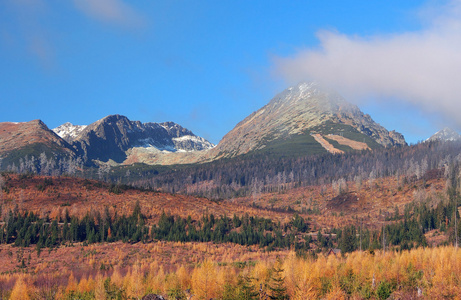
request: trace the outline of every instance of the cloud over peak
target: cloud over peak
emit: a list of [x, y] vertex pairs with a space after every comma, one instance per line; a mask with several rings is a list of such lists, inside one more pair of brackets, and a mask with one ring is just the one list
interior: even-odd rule
[[291, 82], [314, 79], [337, 89], [350, 98], [363, 99], [368, 97], [381, 98], [398, 98], [418, 106], [425, 110], [437, 111], [454, 120], [461, 120], [461, 85], [459, 81], [461, 69], [461, 0], [456, 0], [438, 8], [435, 13], [425, 14], [429, 19], [428, 25], [420, 31], [399, 33], [387, 35], [377, 35], [369, 37], [352, 36], [330, 31], [319, 31], [317, 35], [321, 46], [314, 49], [303, 49], [291, 57], [275, 58], [275, 68], [276, 74]]

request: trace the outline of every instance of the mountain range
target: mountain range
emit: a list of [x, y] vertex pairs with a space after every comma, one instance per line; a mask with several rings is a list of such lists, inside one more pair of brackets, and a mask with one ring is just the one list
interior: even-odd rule
[[14, 163], [17, 167], [21, 163], [37, 159], [44, 153], [46, 157], [72, 159], [78, 159], [87, 165], [91, 165], [103, 163], [119, 164], [125, 162], [130, 154], [132, 158], [137, 149], [142, 149], [151, 155], [160, 154], [166, 155], [177, 152], [183, 154], [205, 151], [215, 146], [203, 138], [195, 135], [189, 130], [173, 122], [155, 123], [142, 123], [138, 121], [130, 121], [127, 117], [119, 115], [110, 115], [87, 126], [66, 123], [51, 130], [40, 120], [35, 120], [27, 122], [6, 122], [0, 123], [0, 156], [3, 168]]
[[403, 135], [394, 131], [389, 131], [377, 123], [368, 115], [336, 93], [314, 82], [298, 84], [283, 91], [277, 95], [265, 106], [251, 114], [240, 122], [215, 145], [185, 128], [173, 122], [158, 123], [133, 121], [122, 115], [110, 115], [88, 125], [76, 125], [66, 123], [51, 130], [40, 120], [21, 123], [0, 122], [0, 156], [3, 160], [3, 167], [14, 162], [18, 165], [20, 157], [29, 156], [37, 157], [44, 152], [47, 157], [58, 156], [78, 159], [87, 165], [98, 165], [105, 163], [113, 165], [138, 163], [170, 165], [175, 164], [205, 162], [223, 158], [230, 158], [242, 155], [255, 154], [286, 156], [296, 156], [326, 153], [340, 153], [357, 150], [368, 150], [383, 147], [398, 147], [406, 145]]
[[189, 130], [173, 122], [157, 123], [142, 123], [138, 121], [130, 121], [127, 117], [119, 115], [110, 115], [85, 127], [72, 125], [67, 123], [56, 128], [52, 131], [62, 134], [62, 138], [67, 140], [71, 144], [77, 155], [81, 156], [84, 161], [98, 161], [105, 162], [112, 161], [116, 163], [123, 163], [134, 149], [145, 149], [147, 153], [157, 154], [161, 153], [165, 154], [177, 152], [191, 152], [207, 150], [215, 146], [203, 138], [195, 135]]

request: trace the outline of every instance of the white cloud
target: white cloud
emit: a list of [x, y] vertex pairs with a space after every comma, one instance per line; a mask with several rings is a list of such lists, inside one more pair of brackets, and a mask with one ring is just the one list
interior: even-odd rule
[[338, 90], [351, 100], [364, 99], [368, 97], [379, 98], [397, 98], [419, 106], [426, 111], [435, 110], [454, 120], [461, 124], [461, 0], [456, 0], [436, 9], [424, 9], [424, 16], [428, 22], [425, 28], [419, 31], [368, 37], [352, 36], [330, 31], [317, 32], [320, 43], [318, 48], [303, 49], [291, 57], [275, 58], [275, 72], [292, 83], [304, 80], [317, 80]]
[[132, 7], [120, 0], [73, 0], [76, 7], [78, 9], [86, 15], [99, 21], [111, 24], [122, 25], [120, 26], [137, 27], [144, 25], [144, 18], [136, 11]]

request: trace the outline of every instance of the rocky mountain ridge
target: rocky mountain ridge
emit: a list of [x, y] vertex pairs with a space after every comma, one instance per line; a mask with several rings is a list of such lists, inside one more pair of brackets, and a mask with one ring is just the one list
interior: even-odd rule
[[137, 121], [130, 121], [127, 117], [119, 115], [110, 115], [89, 125], [74, 125], [68, 122], [51, 130], [40, 120], [36, 120], [21, 123], [7, 122], [0, 123], [0, 161], [3, 161], [5, 166], [18, 166], [21, 158], [30, 163], [40, 157], [46, 157], [56, 159], [75, 159], [87, 165], [99, 164], [109, 162], [113, 164], [144, 162], [156, 163], [159, 159], [164, 165], [170, 162], [170, 156], [174, 156], [174, 161], [179, 159], [175, 156], [180, 156], [179, 161], [185, 157], [197, 157], [199, 153], [210, 149], [215, 146], [203, 138], [196, 135], [191, 131], [173, 122], [155, 123], [144, 123]]
[[66, 123], [51, 131], [40, 120], [32, 121], [35, 125], [29, 131], [36, 131], [32, 136], [26, 139], [16, 138], [22, 135], [15, 131], [20, 129], [6, 123], [2, 125], [11, 128], [2, 140], [8, 141], [5, 146], [0, 143], [5, 152], [13, 152], [34, 141], [41, 146], [34, 150], [29, 149], [27, 153], [36, 157], [45, 149], [50, 153], [57, 149], [62, 153], [66, 153], [88, 165], [98, 165], [108, 163], [112, 165], [140, 163], [169, 165], [199, 163], [251, 153], [262, 153], [281, 156], [290, 155], [298, 156], [325, 153], [342, 153], [353, 150], [361, 151], [381, 147], [389, 147], [407, 145], [401, 133], [389, 131], [372, 120], [370, 116], [361, 112], [357, 106], [349, 103], [338, 94], [322, 87], [315, 82], [298, 84], [285, 90], [274, 97], [269, 103], [240, 122], [216, 146], [185, 128], [173, 122], [160, 123], [133, 121], [122, 115], [110, 115], [86, 126]]
[[117, 163], [122, 163], [126, 160], [128, 156], [126, 152], [133, 148], [143, 148], [148, 152], [157, 153], [162, 152], [167, 153], [201, 151], [211, 149], [214, 145], [202, 138], [197, 136], [187, 129], [173, 122], [157, 123], [143, 123], [139, 121], [130, 121], [127, 117], [120, 115], [110, 115], [87, 126], [72, 141], [72, 145], [76, 150], [76, 152], [86, 160], [96, 160], [104, 162], [111, 160]]

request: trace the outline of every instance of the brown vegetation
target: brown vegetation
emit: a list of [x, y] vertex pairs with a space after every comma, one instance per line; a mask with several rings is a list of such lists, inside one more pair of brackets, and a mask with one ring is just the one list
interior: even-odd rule
[[62, 152], [72, 153], [67, 147], [68, 145], [46, 127], [44, 123], [39, 120], [34, 120], [27, 122], [20, 123], [6, 122], [0, 122], [0, 154], [16, 151], [20, 148], [28, 145], [37, 144], [44, 144], [50, 146], [62, 147]]
[[[32, 211], [42, 217], [48, 215], [52, 218], [64, 215], [66, 210], [72, 215], [82, 217], [89, 211], [103, 211], [106, 206], [112, 214], [128, 215], [132, 212], [135, 202], [139, 202], [149, 225], [157, 222], [162, 212], [186, 218], [190, 215], [196, 221], [206, 213], [231, 217], [235, 214], [241, 216], [247, 213], [251, 216], [270, 218], [283, 224], [289, 222], [294, 212], [304, 217], [309, 223], [313, 231], [323, 228], [336, 228], [361, 222], [365, 227], [375, 229], [381, 227], [386, 218], [394, 214], [396, 209], [402, 214], [406, 204], [428, 198], [432, 199], [430, 205], [434, 206], [445, 198], [445, 180], [433, 175], [418, 181], [406, 182], [401, 178], [389, 177], [361, 182], [347, 182], [340, 192], [334, 185], [325, 185], [293, 188], [288, 184], [277, 192], [271, 193], [255, 194], [250, 197], [235, 198], [218, 202], [198, 197], [133, 189], [119, 190], [119, 193], [114, 193], [110, 185], [96, 181], [69, 177], [50, 177], [38, 176], [28, 177], [11, 174], [5, 176], [5, 184], [8, 188], [8, 193], [3, 192], [4, 211], [17, 205], [21, 209]], [[54, 184], [45, 186], [45, 178]]]
[[[277, 267], [281, 270], [286, 295], [293, 299], [323, 298], [328, 299], [365, 298], [380, 299], [389, 292], [397, 299], [408, 299], [416, 297], [419, 289], [426, 298], [437, 299], [460, 296], [460, 252], [454, 247], [420, 249], [398, 253], [390, 251], [385, 253], [356, 252], [342, 256], [297, 257], [289, 249], [267, 252], [256, 246], [247, 247], [233, 244], [189, 243], [155, 241], [151, 243], [106, 243], [87, 246], [81, 244], [65, 245], [51, 249], [44, 249], [39, 253], [32, 247], [21, 248], [10, 245], [0, 245], [0, 297], [8, 299], [73, 299], [104, 299], [110, 292], [123, 291], [125, 297], [140, 297], [149, 293], [157, 293], [173, 299], [189, 290], [198, 299], [220, 298], [235, 299], [230, 296], [242, 292], [244, 280], [248, 280], [258, 293], [270, 294]], [[5, 191], [0, 195], [5, 208], [17, 207], [54, 218], [65, 213], [66, 208], [73, 215], [82, 216], [90, 210], [102, 211], [107, 206], [113, 213], [129, 215], [138, 200], [149, 224], [156, 223], [162, 211], [175, 215], [197, 219], [208, 213], [231, 216], [245, 214], [261, 216], [288, 223], [296, 211], [307, 219], [312, 230], [336, 228], [363, 220], [364, 227], [379, 228], [396, 209], [402, 213], [407, 203], [431, 199], [428, 205], [433, 206], [445, 197], [445, 182], [436, 175], [408, 182], [395, 177], [345, 183], [297, 188], [283, 187], [276, 193], [258, 194], [248, 197], [216, 202], [204, 198], [130, 189], [121, 186], [117, 187], [95, 181], [65, 177], [23, 176], [5, 173], [4, 178]], [[447, 240], [446, 235], [436, 230], [425, 233], [429, 245], [438, 245]]]
[[[63, 215], [67, 209], [71, 216], [83, 217], [88, 211], [103, 211], [105, 207], [109, 207], [110, 212], [120, 215], [130, 215], [135, 203], [139, 201], [143, 213], [148, 219], [148, 224], [156, 223], [162, 212], [186, 218], [190, 215], [195, 221], [207, 213], [217, 216], [226, 215], [231, 217], [235, 214], [240, 216], [246, 213], [276, 220], [283, 220], [288, 213], [278, 213], [270, 211], [260, 210], [243, 205], [226, 202], [218, 202], [193, 196], [177, 195], [152, 191], [143, 191], [135, 189], [128, 189], [112, 186], [98, 181], [67, 177], [21, 176], [14, 174], [6, 174], [4, 178], [8, 193], [3, 192], [4, 210], [13, 209], [17, 204], [19, 209], [26, 209], [35, 213], [42, 217], [48, 215], [52, 218]], [[53, 183], [49, 185], [45, 184], [45, 179]]]
[[402, 178], [388, 177], [365, 181], [347, 182], [341, 191], [331, 185], [325, 185], [294, 188], [287, 186], [278, 192], [259, 194], [248, 197], [244, 197], [225, 201], [242, 205], [246, 205], [266, 210], [282, 212], [295, 211], [308, 218], [310, 224], [317, 228], [331, 228], [354, 224], [358, 224], [359, 220], [363, 220], [363, 225], [368, 228], [377, 228], [381, 227], [386, 218], [394, 214], [396, 209], [403, 215], [405, 205], [414, 201], [423, 201], [428, 197], [433, 200], [430, 204], [432, 207], [445, 198], [445, 180], [434, 176], [412, 182], [404, 182]]

